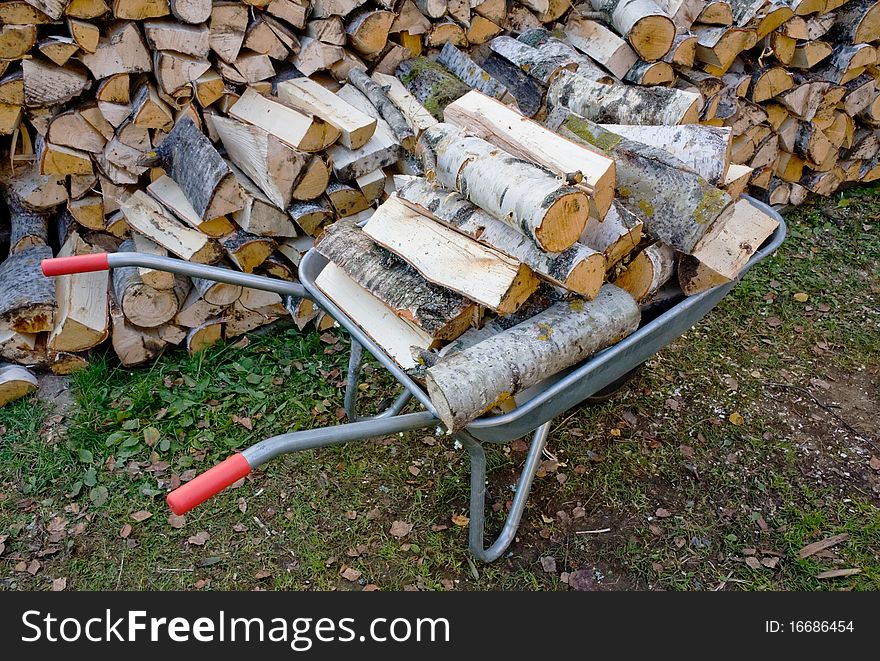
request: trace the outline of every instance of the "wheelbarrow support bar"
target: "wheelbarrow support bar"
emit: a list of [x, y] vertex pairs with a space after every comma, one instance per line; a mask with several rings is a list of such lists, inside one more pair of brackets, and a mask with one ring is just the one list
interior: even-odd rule
[[249, 474], [251, 470], [282, 454], [324, 447], [438, 425], [440, 421], [428, 411], [328, 427], [284, 434], [267, 439], [230, 457], [167, 495], [166, 502], [176, 515], [181, 515], [201, 504]]

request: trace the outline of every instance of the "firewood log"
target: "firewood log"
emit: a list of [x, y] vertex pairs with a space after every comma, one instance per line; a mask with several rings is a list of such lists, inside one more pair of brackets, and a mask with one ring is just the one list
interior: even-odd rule
[[469, 348], [441, 359], [426, 371], [426, 381], [429, 395], [442, 421], [452, 431], [459, 429], [498, 403], [579, 362], [602, 348], [614, 343], [636, 330], [640, 317], [638, 306], [629, 294], [612, 285], [606, 285], [594, 301], [575, 300], [558, 303], [519, 325], [495, 335]]
[[[55, 277], [55, 292], [58, 305], [54, 326], [48, 338], [47, 345], [50, 350], [58, 352], [74, 352], [87, 350], [103, 342], [109, 335], [108, 300], [108, 271], [91, 272]], [[93, 251], [74, 231], [61, 248], [57, 257], [87, 254]]]
[[437, 342], [454, 339], [479, 320], [479, 311], [475, 304], [460, 295], [429, 283], [413, 268], [395, 255], [380, 247], [351, 221], [341, 221], [328, 228], [316, 244], [317, 250], [337, 265], [353, 280], [401, 317], [420, 328]]
[[558, 179], [545, 169], [525, 161], [513, 158], [506, 152], [479, 138], [467, 136], [457, 128], [448, 124], [438, 124], [425, 132], [420, 142], [438, 182], [448, 188], [458, 190], [473, 203], [535, 240], [545, 250], [559, 252], [573, 245], [582, 231], [589, 213], [589, 202], [586, 194]]
[[728, 210], [732, 201], [728, 195], [688, 169], [681, 161], [663, 151], [632, 141], [605, 130], [601, 126], [559, 107], [548, 117], [547, 126], [568, 138], [597, 148], [617, 161], [617, 188], [620, 202], [642, 220], [647, 234], [682, 252], [690, 252], [705, 232], [709, 224]]
[[357, 149], [365, 145], [374, 134], [376, 127], [376, 120], [358, 109], [350, 105], [327, 89], [308, 78], [295, 78], [279, 83], [277, 90], [278, 97], [288, 105], [302, 112], [317, 116], [340, 131], [339, 143], [350, 149]]
[[[519, 308], [538, 286], [538, 281], [529, 268], [495, 251], [485, 247], [453, 231], [414, 211], [393, 196], [378, 208], [364, 227], [364, 232], [377, 243], [405, 260], [430, 282], [455, 291], [480, 304], [504, 314], [512, 312]], [[479, 263], [480, 276], [475, 279], [473, 272]], [[430, 244], [431, 250], [425, 251]]]
[[[244, 208], [232, 214], [236, 224], [247, 232], [261, 236], [276, 237], [291, 237], [296, 236], [296, 231], [290, 218], [285, 211], [274, 204], [261, 191], [244, 173], [234, 166], [230, 165], [237, 178], [244, 197]], [[231, 225], [229, 231], [233, 229]]]
[[569, 44], [557, 38], [550, 32], [542, 28], [534, 28], [524, 32], [518, 36], [518, 40], [542, 52], [545, 56], [561, 58], [560, 60], [574, 66], [578, 74], [597, 82], [606, 83], [614, 82], [615, 78], [600, 67], [590, 58], [580, 53]]
[[655, 242], [638, 253], [617, 275], [613, 280], [613, 284], [625, 290], [638, 302], [642, 302], [653, 294], [672, 277], [675, 267], [675, 253], [670, 247], [660, 242]]
[[39, 384], [35, 376], [25, 368], [16, 365], [4, 364], [0, 364], [0, 407], [24, 397], [37, 389]]
[[615, 166], [613, 161], [602, 155], [562, 138], [538, 124], [525, 118], [501, 103], [473, 91], [446, 107], [443, 114], [446, 120], [521, 158], [532, 161], [549, 169], [557, 175], [574, 182], [589, 194], [591, 209], [597, 218], [604, 218], [614, 196]]
[[760, 247], [763, 242], [778, 227], [778, 222], [757, 208], [746, 199], [735, 202], [733, 213], [720, 221], [715, 222], [695, 248], [691, 256], [680, 255], [678, 266], [678, 277], [680, 286], [686, 295], [691, 295], [712, 287], [735, 279], [747, 261]]
[[48, 245], [49, 240], [48, 229], [48, 213], [44, 211], [34, 211], [26, 207], [19, 197], [6, 188], [3, 192], [3, 197], [6, 204], [10, 226], [9, 247], [9, 253], [14, 254], [32, 247]]
[[43, 275], [40, 269], [41, 260], [53, 257], [51, 247], [44, 245], [37, 245], [19, 251], [8, 256], [0, 265], [0, 323], [19, 333], [36, 333], [53, 330], [57, 306], [56, 303], [54, 282]]
[[610, 21], [618, 33], [625, 36], [632, 47], [641, 58], [647, 61], [653, 61], [662, 58], [670, 49], [676, 33], [675, 23], [651, 0], [590, 0], [596, 10], [604, 12], [610, 17]]
[[272, 239], [255, 235], [239, 229], [220, 239], [220, 244], [226, 252], [229, 259], [242, 271], [249, 273], [262, 264], [275, 248], [275, 243]]
[[442, 118], [442, 112], [446, 105], [468, 92], [470, 88], [463, 82], [447, 71], [444, 67], [429, 59], [421, 57], [402, 63], [398, 69], [397, 74], [405, 86], [420, 103], [438, 120]]
[[202, 219], [184, 193], [183, 189], [170, 177], [163, 175], [146, 187], [149, 194], [159, 202], [177, 218], [181, 220], [191, 227], [210, 237], [217, 238], [225, 235], [234, 229], [234, 225], [224, 216]]
[[[174, 274], [164, 271], [143, 267], [138, 267], [138, 274], [142, 282], [153, 289], [160, 290], [166, 290], [173, 289], [175, 285], [175, 281]], [[134, 252], [159, 256], [164, 257], [168, 257], [168, 251], [147, 237], [138, 233], [134, 233], [131, 237], [129, 246]]]
[[187, 332], [186, 339], [186, 347], [189, 355], [193, 355], [223, 340], [224, 322], [220, 319], [213, 319], [206, 322], [197, 327], [191, 329]]
[[542, 279], [589, 298], [594, 298], [604, 279], [605, 261], [602, 255], [584, 245], [577, 243], [560, 253], [546, 253], [536, 246], [532, 240], [472, 204], [459, 194], [436, 186], [421, 178], [400, 175], [395, 177], [398, 197], [404, 204], [482, 244], [496, 250], [529, 267]]
[[489, 96], [499, 99], [510, 97], [507, 89], [483, 70], [465, 53], [450, 43], [445, 43], [438, 56], [437, 61], [469, 86]]
[[568, 71], [562, 71], [550, 87], [548, 93], [548, 107], [564, 106], [592, 121], [608, 123], [670, 125], [696, 123], [699, 116], [700, 95], [673, 89], [656, 87], [647, 88], [619, 85], [603, 85], [578, 76]]
[[590, 218], [578, 242], [601, 254], [605, 257], [606, 269], [610, 271], [619, 261], [628, 255], [639, 245], [642, 235], [643, 222], [620, 203], [615, 201], [602, 220]]
[[584, 53], [611, 72], [617, 79], [622, 79], [639, 58], [626, 42], [601, 24], [596, 22], [580, 18], [576, 14], [566, 23], [565, 30], [566, 39], [576, 48]]

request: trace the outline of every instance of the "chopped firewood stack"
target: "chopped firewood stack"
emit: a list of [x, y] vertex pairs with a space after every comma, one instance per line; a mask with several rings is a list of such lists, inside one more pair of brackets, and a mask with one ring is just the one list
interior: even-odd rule
[[[771, 204], [800, 204], [809, 193], [828, 194], [842, 184], [880, 177], [879, 4], [871, 0], [799, 3], [779, 0], [598, 0], [572, 7], [569, 0], [276, 0], [208, 2], [203, 0], [22, 0], [0, 4], [0, 191], [8, 212], [0, 222], [0, 360], [67, 373], [87, 364], [89, 350], [108, 341], [126, 367], [149, 362], [171, 345], [200, 349], [290, 315], [299, 327], [329, 328], [335, 322], [311, 302], [139, 268], [45, 279], [38, 268], [44, 257], [131, 250], [291, 280], [313, 244], [331, 261], [317, 284], [401, 365], [419, 371], [448, 425], [456, 428], [486, 410], [513, 406], [517, 392], [635, 330], [639, 310], [671, 291], [691, 295], [733, 280], [777, 224], [740, 195], [746, 191]], [[500, 392], [461, 377], [463, 361], [480, 363]], [[523, 348], [505, 367], [482, 362], [512, 343]], [[548, 344], [542, 332], [557, 328]]]

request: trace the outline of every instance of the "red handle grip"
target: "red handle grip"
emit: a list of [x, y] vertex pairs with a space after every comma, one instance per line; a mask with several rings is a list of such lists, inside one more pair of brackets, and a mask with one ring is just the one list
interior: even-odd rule
[[181, 515], [201, 504], [237, 481], [250, 473], [251, 467], [242, 454], [234, 454], [219, 464], [168, 494], [166, 501], [173, 513], [177, 515]]
[[42, 261], [41, 265], [43, 274], [48, 277], [106, 270], [109, 270], [108, 253], [97, 253], [92, 254], [46, 259]]

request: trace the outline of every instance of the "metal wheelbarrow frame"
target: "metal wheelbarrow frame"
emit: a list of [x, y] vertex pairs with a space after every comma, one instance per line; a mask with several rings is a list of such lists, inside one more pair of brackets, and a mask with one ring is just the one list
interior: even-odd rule
[[[468, 452], [470, 463], [469, 549], [474, 556], [488, 563], [498, 559], [514, 540], [553, 420], [638, 367], [697, 323], [730, 292], [745, 272], [778, 249], [787, 234], [785, 222], [774, 209], [756, 200], [742, 196], [780, 222], [778, 228], [749, 261], [737, 280], [683, 299], [626, 338], [517, 396], [517, 408], [503, 415], [481, 417], [453, 435]], [[426, 392], [314, 284], [316, 279], [328, 261], [313, 248], [303, 258], [299, 266], [299, 284], [175, 259], [136, 253], [107, 253], [44, 260], [43, 273], [52, 276], [130, 266], [144, 267], [279, 293], [286, 298], [289, 310], [295, 298], [309, 298], [335, 319], [351, 335], [351, 350], [344, 401], [348, 422], [341, 425], [287, 433], [268, 438], [232, 456], [167, 495], [167, 501], [173, 512], [181, 515], [219, 493], [261, 465], [282, 454], [342, 444], [407, 431], [443, 426]], [[499, 535], [487, 549], [484, 543], [486, 475], [485, 443], [506, 443], [531, 433], [532, 439], [507, 518]], [[365, 348], [403, 387], [403, 391], [386, 410], [365, 418], [357, 414], [357, 388]], [[425, 410], [414, 413], [400, 413], [414, 397]]]

